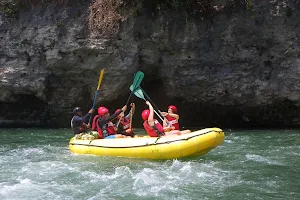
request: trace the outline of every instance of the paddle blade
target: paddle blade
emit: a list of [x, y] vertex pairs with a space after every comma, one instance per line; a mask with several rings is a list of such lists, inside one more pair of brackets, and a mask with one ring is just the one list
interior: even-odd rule
[[133, 91], [139, 87], [144, 77], [144, 73], [140, 71], [139, 71], [135, 74], [134, 78], [132, 86], [133, 86], [133, 90], [130, 91]]
[[135, 91], [133, 85], [132, 86], [131, 84], [130, 89], [134, 94], [136, 96], [139, 98], [143, 99], [144, 100], [145, 100], [142, 90], [139, 88], [135, 88]]
[[102, 81], [104, 73], [104, 69], [102, 69], [100, 73], [98, 84], [97, 90], [101, 89], [100, 88], [100, 85]]

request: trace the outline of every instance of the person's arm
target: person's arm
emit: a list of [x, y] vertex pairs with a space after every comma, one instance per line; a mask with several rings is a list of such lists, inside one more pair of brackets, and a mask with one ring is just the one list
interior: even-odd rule
[[110, 117], [105, 118], [101, 118], [99, 121], [99, 124], [101, 128], [103, 125], [117, 117], [122, 111], [121, 109], [120, 111], [116, 112], [118, 113], [113, 113], [115, 114], [108, 116]]
[[82, 122], [88, 123], [90, 117], [94, 110], [92, 109], [90, 110], [89, 111], [83, 118], [82, 116]]
[[119, 127], [115, 127], [116, 132], [120, 134], [124, 134], [127, 132], [123, 129], [125, 128], [121, 125], [121, 123], [117, 126]]
[[124, 106], [123, 108], [122, 106], [122, 109], [116, 113], [115, 113], [112, 115], [106, 118], [102, 119], [99, 120], [99, 124], [101, 128], [103, 125], [117, 117], [120, 113], [125, 111], [127, 107], [128, 106]]
[[125, 117], [127, 119], [131, 118], [130, 117], [130, 113], [131, 115], [130, 111]]
[[148, 122], [149, 126], [154, 126], [154, 112], [153, 107], [149, 101], [146, 101], [147, 106], [148, 105], [150, 112], [148, 119]]
[[177, 119], [178, 120], [179, 119], [179, 115], [174, 113], [169, 113], [166, 115]]
[[85, 123], [88, 123], [89, 119], [91, 115], [91, 113], [87, 113], [84, 117], [80, 118], [83, 119], [81, 121]]
[[163, 126], [164, 127], [168, 126], [167, 119], [165, 118], [164, 117]]
[[[135, 104], [133, 103], [131, 103], [131, 109], [127, 115], [125, 117], [126, 119], [130, 119], [131, 115], [134, 115], [135, 108]], [[132, 110], [132, 111], [131, 112], [131, 110]]]

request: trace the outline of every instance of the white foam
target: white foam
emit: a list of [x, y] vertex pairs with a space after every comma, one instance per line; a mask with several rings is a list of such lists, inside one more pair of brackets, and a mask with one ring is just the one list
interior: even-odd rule
[[283, 164], [277, 161], [272, 160], [268, 158], [258, 155], [254, 154], [246, 154], [246, 158], [249, 160], [255, 161], [257, 162], [270, 164], [275, 165], [283, 165]]
[[234, 141], [230, 140], [224, 140], [225, 143], [234, 143]]

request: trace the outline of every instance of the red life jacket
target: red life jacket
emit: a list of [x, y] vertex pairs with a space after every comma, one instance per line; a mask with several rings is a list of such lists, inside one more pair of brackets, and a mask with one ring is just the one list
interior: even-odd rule
[[107, 126], [106, 125], [106, 130], [107, 130], [109, 135], [113, 135], [116, 134], [115, 127], [114, 129], [114, 124], [110, 121], [106, 124]]
[[131, 136], [133, 133], [131, 129], [131, 131], [127, 130], [130, 129], [130, 120], [125, 118], [124, 120], [121, 120], [121, 124], [123, 127], [123, 128], [126, 132], [126, 134], [124, 135]]
[[124, 130], [126, 130], [130, 128], [130, 120], [124, 119], [125, 120], [121, 120], [121, 122], [120, 122], [123, 127]]
[[164, 133], [162, 125], [155, 119], [154, 120], [154, 125], [153, 127], [149, 125], [147, 120], [145, 121], [144, 121], [143, 125], [147, 133], [150, 137], [159, 137], [163, 135], [164, 135]]
[[128, 136], [132, 136], [134, 135], [132, 129], [130, 129], [130, 119], [129, 119], [125, 117], [126, 118], [122, 118], [118, 127], [117, 128], [118, 130], [116, 131], [120, 131], [118, 133]]
[[99, 126], [99, 123], [98, 122], [100, 117], [101, 116], [97, 115], [93, 118], [92, 129], [92, 131], [97, 131], [98, 133], [99, 140], [100, 138], [101, 140], [103, 136], [102, 135], [102, 130]]
[[175, 128], [174, 130], [180, 130], [179, 123], [177, 119], [173, 117], [169, 116], [166, 117], [169, 122], [169, 124]]
[[98, 115], [96, 115], [93, 120], [92, 126], [92, 130], [94, 131], [97, 130], [99, 139], [102, 139], [110, 135], [112, 135], [116, 134], [116, 131], [115, 131], [113, 123], [111, 121], [106, 123], [106, 125], [105, 123], [103, 127], [101, 127], [99, 126], [99, 122], [100, 116]]

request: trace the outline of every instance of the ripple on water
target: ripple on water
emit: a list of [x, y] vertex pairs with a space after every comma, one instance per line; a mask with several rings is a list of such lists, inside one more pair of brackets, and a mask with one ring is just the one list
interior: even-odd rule
[[31, 131], [29, 136], [22, 135], [11, 137], [7, 133], [5, 141], [0, 147], [0, 196], [0, 200], [20, 199], [24, 200], [39, 199], [159, 199], [228, 199], [232, 200], [239, 199], [274, 199], [284, 197], [288, 199], [295, 199], [300, 196], [299, 189], [300, 175], [298, 171], [299, 161], [298, 157], [300, 148], [297, 141], [299, 134], [280, 135], [276, 133], [262, 131], [262, 134], [246, 131], [233, 133], [226, 135], [224, 143], [220, 146], [204, 156], [180, 160], [156, 161], [124, 158], [101, 157], [86, 155], [78, 155], [70, 153], [68, 149], [68, 139], [70, 135], [64, 131], [59, 132], [43, 131]]
[[253, 154], [246, 154], [246, 156], [247, 160], [254, 161], [262, 163], [264, 163], [272, 165], [277, 165], [284, 166], [284, 164], [278, 161], [272, 160], [269, 158], [264, 157], [259, 155]]
[[[215, 191], [223, 191], [230, 185], [238, 184], [239, 183], [232, 180], [237, 180], [237, 177], [229, 171], [225, 171], [218, 168], [214, 167], [214, 164], [206, 164], [194, 162], [182, 162], [175, 159], [172, 164], [168, 166], [164, 165], [164, 167], [159, 170], [155, 169], [145, 168], [138, 172], [134, 175], [134, 179], [133, 189], [138, 196], [144, 197], [155, 196], [153, 197], [159, 196], [167, 199], [167, 197], [175, 197], [178, 193], [187, 195], [187, 197], [192, 194], [190, 192], [192, 189], [195, 196], [212, 189], [212, 186]], [[197, 192], [194, 191], [196, 187]]]

